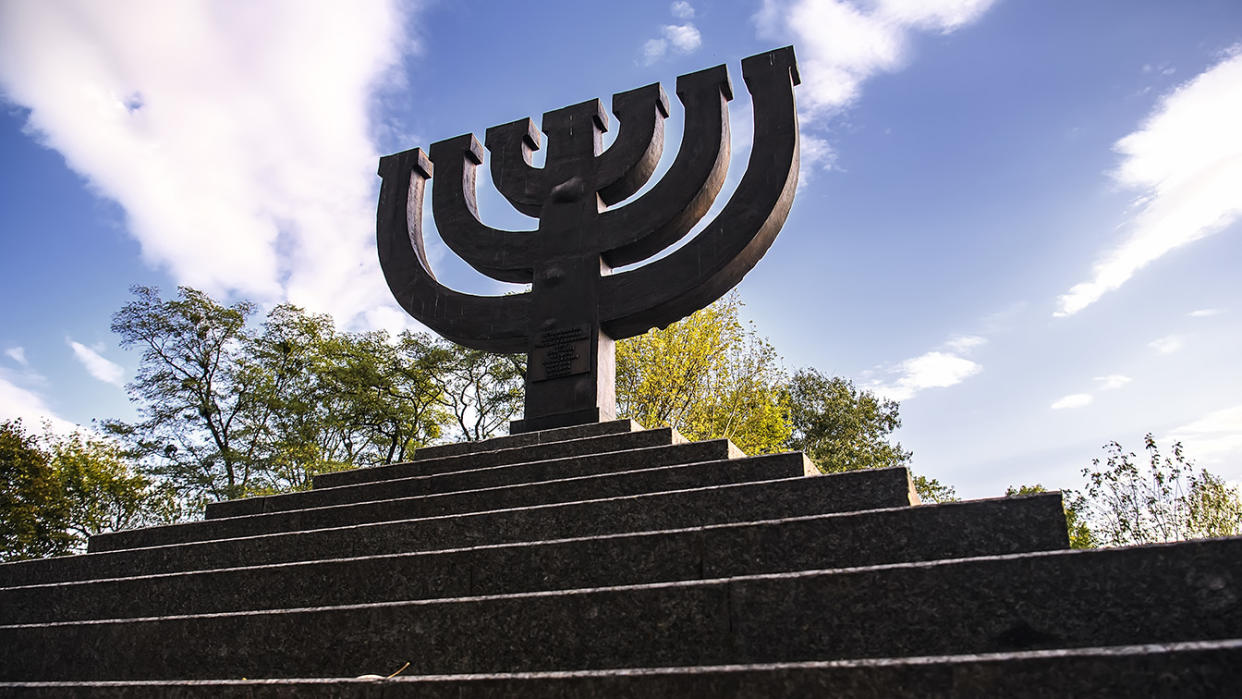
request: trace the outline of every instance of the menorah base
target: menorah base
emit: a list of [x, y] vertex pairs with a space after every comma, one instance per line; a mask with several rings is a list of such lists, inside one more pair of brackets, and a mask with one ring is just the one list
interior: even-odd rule
[[602, 415], [599, 406], [591, 408], [511, 421], [509, 430], [509, 434], [516, 434], [569, 426], [615, 420], [615, 415]]

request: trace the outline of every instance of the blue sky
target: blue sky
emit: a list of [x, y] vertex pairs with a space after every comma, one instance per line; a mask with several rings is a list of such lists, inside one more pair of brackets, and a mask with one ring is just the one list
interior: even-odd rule
[[[768, 255], [740, 286], [747, 314], [783, 355], [790, 370], [809, 365], [902, 401], [901, 442], [914, 451], [914, 468], [973, 497], [997, 495], [1010, 483], [1079, 487], [1079, 470], [1111, 439], [1138, 450], [1144, 433], [1183, 441], [1190, 456], [1234, 482], [1242, 476], [1242, 167], [1242, 3], [935, 0], [580, 3], [79, 2], [7, 0], [0, 7], [0, 292], [0, 413], [67, 424], [134, 415], [123, 390], [138, 357], [119, 348], [108, 324], [133, 284], [198, 286], [221, 298], [297, 302], [354, 328], [407, 326], [377, 268], [373, 228], [378, 156], [579, 102], [660, 80], [671, 94], [676, 75], [727, 62], [739, 97], [733, 102], [734, 160], [721, 204], [745, 166], [751, 117], [737, 62], [749, 55], [792, 42], [799, 56], [803, 173], [792, 215]], [[443, 281], [464, 291], [498, 294], [503, 288], [469, 270], [432, 239], [431, 259]], [[497, 227], [530, 228], [533, 222], [510, 209], [482, 177], [479, 208]], [[675, 100], [660, 177], [681, 139], [680, 111]]]

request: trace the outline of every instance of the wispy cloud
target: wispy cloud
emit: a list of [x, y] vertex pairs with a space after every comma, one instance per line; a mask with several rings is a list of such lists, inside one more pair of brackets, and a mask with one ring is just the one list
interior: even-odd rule
[[1093, 395], [1086, 393], [1078, 393], [1064, 396], [1050, 405], [1051, 409], [1056, 410], [1078, 408], [1087, 406], [1093, 402]]
[[72, 349], [76, 359], [80, 362], [90, 375], [100, 381], [120, 387], [124, 386], [124, 369], [119, 365], [104, 357], [95, 350], [66, 337], [66, 342]]
[[986, 343], [986, 338], [976, 335], [962, 335], [951, 338], [945, 345], [956, 352], [961, 353], [967, 352]]
[[5, 355], [9, 357], [15, 362], [24, 367], [29, 365], [26, 357], [24, 348], [20, 346], [16, 346], [5, 349]]
[[1088, 280], [1075, 285], [1059, 298], [1055, 316], [1071, 316], [1098, 300], [1106, 293], [1117, 289], [1140, 270], [1171, 251], [1223, 229], [1242, 216], [1242, 130], [1236, 126], [1242, 122], [1242, 45], [1231, 50], [1228, 57], [1165, 96], [1140, 129], [1119, 140], [1114, 148], [1123, 158], [1113, 176], [1119, 183], [1140, 193], [1140, 211], [1130, 223], [1130, 233], [1120, 245], [1101, 256]]
[[[855, 103], [865, 81], [875, 75], [899, 70], [906, 61], [910, 37], [916, 30], [949, 33], [978, 19], [991, 4], [991, 0], [880, 0], [876, 2], [853, 2], [845, 0], [765, 0], [754, 19], [759, 37], [776, 42], [794, 43], [798, 51], [803, 83], [799, 90], [799, 104], [803, 129], [802, 178], [808, 178], [815, 169], [830, 169], [836, 164], [835, 153], [826, 139], [806, 134], [808, 130], [826, 127], [830, 118]], [[809, 139], [813, 148], [805, 147]]]
[[1223, 309], [1213, 308], [1206, 308], [1204, 309], [1199, 309], [1192, 311], [1188, 314], [1191, 317], [1198, 318], [1209, 317], [1219, 315], [1224, 312]]
[[689, 2], [674, 2], [670, 7], [671, 14], [677, 19], [686, 20], [685, 23], [664, 25], [660, 28], [659, 35], [646, 41], [642, 47], [643, 65], [651, 65], [662, 59], [671, 51], [680, 54], [694, 53], [701, 45], [702, 37], [694, 23], [689, 21], [694, 17], [694, 9]]
[[217, 294], [236, 293], [263, 301], [290, 300], [345, 321], [391, 310], [392, 303], [376, 264], [373, 238], [376, 149], [370, 137], [377, 85], [392, 83], [402, 53], [417, 45], [405, 30], [404, 3], [394, 0], [359, 3], [314, 3], [286, 0], [230, 6], [228, 12], [208, 1], [121, 0], [106, 2], [0, 2], [0, 86], [6, 99], [28, 110], [26, 127], [46, 146], [55, 150], [102, 195], [119, 203], [147, 261], [168, 269], [176, 280]]
[[1152, 341], [1147, 345], [1160, 354], [1170, 354], [1179, 350], [1184, 346], [1184, 342], [1181, 337], [1174, 335], [1170, 335]]
[[1167, 438], [1171, 441], [1181, 441], [1186, 448], [1189, 455], [1197, 460], [1209, 463], [1236, 463], [1242, 460], [1242, 404], [1209, 413], [1201, 418], [1173, 430]]
[[909, 33], [916, 29], [952, 31], [982, 14], [991, 2], [896, 2], [856, 3], [843, 0], [766, 0], [754, 18], [761, 37], [775, 39], [796, 38], [804, 71], [800, 103], [808, 115], [817, 116], [847, 107], [858, 98], [863, 82], [877, 73], [894, 71], [903, 66]]
[[1098, 390], [1115, 390], [1123, 387], [1132, 381], [1130, 377], [1118, 374], [1111, 374], [1106, 376], [1096, 377], [1093, 379], [1097, 384]]
[[980, 372], [983, 368], [980, 364], [961, 355], [969, 353], [972, 349], [985, 343], [987, 339], [977, 336], [955, 336], [945, 343], [943, 347], [903, 361], [884, 370], [888, 378], [869, 381], [868, 389], [883, 397], [899, 401], [910, 399], [923, 390], [931, 388], [943, 388], [955, 385]]
[[47, 404], [42, 396], [35, 392], [18, 384], [15, 375], [0, 367], [0, 420], [9, 419], [21, 419], [28, 430], [38, 430], [44, 422], [49, 423], [54, 431], [62, 433], [72, 431], [75, 427], [72, 423], [58, 416]]

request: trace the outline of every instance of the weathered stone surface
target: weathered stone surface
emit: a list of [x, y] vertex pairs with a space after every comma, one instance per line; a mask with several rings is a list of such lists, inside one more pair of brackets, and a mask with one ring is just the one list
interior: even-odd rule
[[999, 652], [1235, 639], [1242, 628], [1242, 538], [1125, 549], [1051, 552], [655, 585], [250, 613], [0, 627], [0, 644], [10, 651], [0, 660], [0, 680], [79, 679], [185, 679], [230, 677], [350, 677], [361, 668], [399, 667], [409, 660], [413, 673], [432, 674], [710, 665]]
[[[0, 565], [0, 587], [96, 577], [123, 577], [139, 572], [154, 573], [254, 565], [339, 557], [343, 554], [370, 555], [677, 528], [901, 506], [910, 504], [908, 470], [897, 468], [758, 482], [496, 511], [183, 544]], [[749, 458], [762, 462], [805, 464], [800, 453]]]
[[315, 489], [379, 481], [422, 475], [452, 472], [523, 462], [563, 458], [654, 446], [665, 446], [686, 442], [685, 438], [668, 427], [619, 434], [537, 444], [531, 446], [457, 455], [384, 466], [357, 469], [320, 475], [314, 478]]
[[271, 496], [251, 498], [208, 504], [206, 518], [211, 519], [415, 496], [515, 485], [657, 467], [742, 457], [743, 453], [725, 439], [630, 449], [621, 451], [511, 464], [454, 472], [440, 473]]
[[0, 588], [0, 625], [95, 618], [123, 618], [294, 607], [307, 607], [621, 585], [961, 557], [1062, 549], [1067, 544], [1060, 497], [1054, 493], [1037, 496], [888, 509], [666, 531], [421, 553], [356, 558], [82, 582]]
[[[721, 666], [591, 671], [464, 675], [400, 676], [388, 680], [322, 679], [0, 684], [0, 693], [35, 699], [47, 697], [299, 697], [308, 695], [342, 697], [513, 698], [645, 698], [707, 696], [746, 699], [822, 696], [875, 698], [1077, 696], [1129, 698], [1134, 697], [1221, 697], [1242, 695], [1242, 640], [1230, 640], [1010, 653]], [[387, 668], [368, 668], [365, 672], [387, 674]]]
[[[89, 543], [93, 552], [252, 536], [289, 531], [301, 531], [410, 518], [423, 518], [623, 496], [803, 476], [804, 468], [800, 458], [775, 459], [760, 457], [677, 465], [465, 491], [364, 502], [219, 519], [115, 532], [93, 536]], [[719, 451], [728, 452], [726, 442]]]
[[643, 427], [632, 420], [621, 419], [560, 428], [500, 436], [485, 440], [430, 446], [417, 449], [413, 457], [415, 461], [504, 449], [523, 447], [539, 444], [641, 431]]

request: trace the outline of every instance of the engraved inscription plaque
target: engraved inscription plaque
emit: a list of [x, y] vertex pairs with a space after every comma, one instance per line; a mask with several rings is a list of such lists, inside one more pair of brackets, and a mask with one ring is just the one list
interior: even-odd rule
[[528, 365], [529, 381], [541, 381], [590, 372], [590, 328], [587, 324], [575, 327], [539, 332]]

